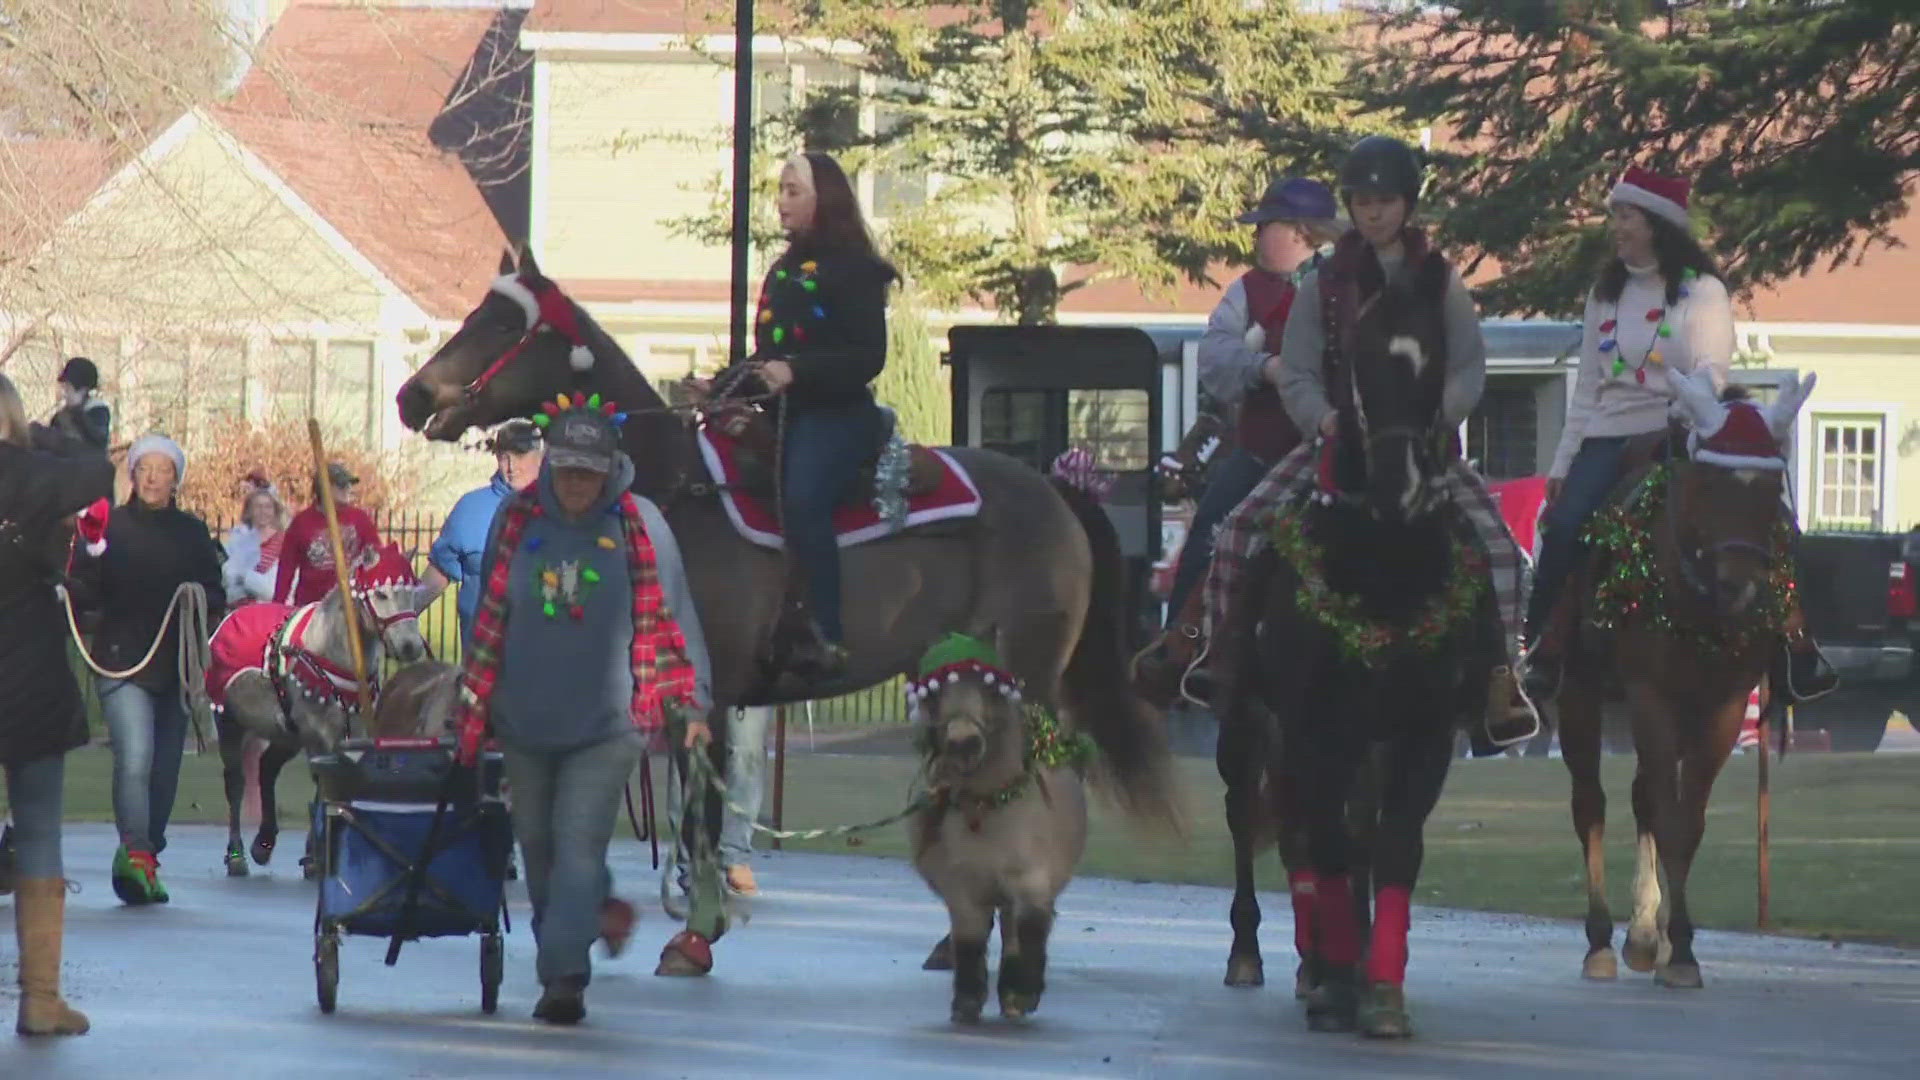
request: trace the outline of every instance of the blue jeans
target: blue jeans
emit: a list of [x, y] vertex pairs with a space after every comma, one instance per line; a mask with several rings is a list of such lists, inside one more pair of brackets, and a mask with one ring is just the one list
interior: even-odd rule
[[1543, 630], [1567, 582], [1588, 551], [1582, 534], [1590, 518], [1602, 507], [1622, 475], [1624, 455], [1629, 441], [1626, 437], [1591, 437], [1583, 439], [1564, 479], [1561, 490], [1541, 521], [1538, 553], [1526, 620], [1526, 638], [1534, 642]]
[[132, 682], [99, 678], [95, 679], [103, 713], [109, 729], [114, 760], [113, 798], [116, 822], [122, 842], [130, 849], [159, 853], [165, 846], [165, 831], [176, 799], [188, 720], [178, 689], [156, 694]]
[[871, 401], [794, 412], [788, 416], [783, 449], [783, 528], [785, 541], [805, 579], [810, 610], [824, 637], [833, 643], [842, 643], [840, 555], [833, 520], [833, 511], [853, 493], [853, 487], [878, 448], [882, 414]]
[[1168, 601], [1166, 624], [1170, 628], [1178, 618], [1190, 594], [1204, 579], [1212, 559], [1216, 531], [1219, 525], [1267, 474], [1270, 466], [1237, 447], [1213, 469], [1197, 505], [1180, 554]]
[[730, 806], [724, 810], [719, 848], [722, 865], [731, 866], [746, 863], [751, 856], [753, 844], [753, 825], [759, 814], [765, 790], [766, 740], [775, 709], [766, 705], [737, 709], [731, 718], [728, 738], [729, 764], [726, 781], [731, 803], [739, 807], [738, 813]]
[[13, 821], [12, 832], [16, 878], [22, 880], [64, 878], [61, 844], [61, 824], [63, 805], [64, 754], [53, 754], [4, 768], [7, 793]]
[[536, 974], [544, 987], [557, 979], [574, 979], [584, 986], [590, 978], [590, 950], [600, 931], [601, 906], [611, 896], [613, 881], [606, 859], [624, 786], [645, 748], [641, 734], [634, 732], [566, 751], [530, 751], [502, 745], [506, 776], [512, 791], [512, 820], [522, 853], [525, 880], [534, 913], [532, 926], [537, 945]]

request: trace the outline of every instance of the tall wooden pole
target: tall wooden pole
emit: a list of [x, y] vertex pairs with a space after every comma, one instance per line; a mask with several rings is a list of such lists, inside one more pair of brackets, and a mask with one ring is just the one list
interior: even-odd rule
[[[773, 792], [773, 816], [775, 829], [784, 829], [784, 800], [788, 705], [776, 706], [775, 717], [775, 750]], [[782, 849], [782, 840], [775, 836], [772, 846], [776, 850]]]
[[1761, 929], [1770, 929], [1770, 783], [1769, 714], [1772, 709], [1772, 687], [1768, 687], [1768, 699], [1758, 718], [1756, 728], [1758, 754], [1757, 829], [1757, 926]]
[[315, 467], [316, 484], [327, 525], [337, 578], [337, 586], [342, 592], [346, 614], [346, 630], [363, 722], [371, 722], [373, 717], [370, 682], [367, 677], [360, 633], [359, 617], [352, 594], [353, 569], [346, 556], [318, 419], [310, 418], [308, 426]]
[[735, 40], [734, 103], [732, 134], [731, 268], [729, 362], [738, 364], [747, 355], [747, 320], [751, 214], [754, 86], [753, 75], [754, 0], [735, 0]]

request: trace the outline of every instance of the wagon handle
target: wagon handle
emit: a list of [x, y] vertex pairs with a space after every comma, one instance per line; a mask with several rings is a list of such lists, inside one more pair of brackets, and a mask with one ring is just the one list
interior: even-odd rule
[[353, 600], [353, 569], [347, 561], [336, 507], [327, 467], [321, 430], [318, 420], [310, 417], [307, 425], [315, 464], [315, 477], [326, 522], [337, 575], [337, 588], [342, 590], [345, 603], [347, 635], [363, 723], [370, 723], [373, 716], [370, 682], [367, 677], [360, 633], [359, 616]]
[[447, 811], [457, 789], [458, 779], [466, 767], [461, 765], [456, 754], [450, 757], [426, 838], [409, 871], [406, 891], [384, 961], [387, 967], [396, 965], [404, 941], [409, 937], [429, 864], [439, 841]]

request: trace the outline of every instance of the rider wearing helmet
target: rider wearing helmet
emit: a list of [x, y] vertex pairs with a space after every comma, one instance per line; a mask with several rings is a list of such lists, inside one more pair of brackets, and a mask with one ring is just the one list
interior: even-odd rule
[[[1336, 340], [1361, 304], [1382, 293], [1388, 280], [1443, 280], [1442, 294], [1427, 298], [1442, 313], [1446, 367], [1439, 422], [1450, 430], [1463, 423], [1478, 403], [1485, 386], [1486, 358], [1477, 309], [1461, 277], [1408, 221], [1419, 201], [1424, 171], [1413, 148], [1396, 138], [1369, 135], [1353, 145], [1339, 176], [1339, 190], [1353, 225], [1315, 274], [1302, 281], [1284, 330], [1278, 367], [1270, 376], [1292, 420], [1304, 432], [1331, 439], [1337, 431], [1336, 411], [1327, 389], [1325, 366], [1329, 329]], [[1537, 734], [1540, 718], [1518, 679], [1522, 557], [1517, 544], [1478, 475], [1456, 456], [1443, 476], [1446, 493], [1462, 513], [1487, 558], [1508, 662], [1495, 669], [1485, 726], [1494, 745], [1509, 745]], [[1312, 443], [1291, 452], [1228, 517], [1216, 542], [1214, 568], [1208, 583], [1208, 608], [1214, 625], [1224, 624], [1241, 570], [1263, 546], [1274, 514], [1286, 513], [1315, 480], [1316, 449]], [[1215, 658], [1216, 675], [1224, 684], [1234, 676], [1225, 650]], [[1415, 274], [1437, 260], [1444, 274]]]

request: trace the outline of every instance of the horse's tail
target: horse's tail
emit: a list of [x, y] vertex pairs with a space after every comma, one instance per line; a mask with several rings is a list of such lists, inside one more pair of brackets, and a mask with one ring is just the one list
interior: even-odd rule
[[1083, 527], [1092, 553], [1093, 571], [1086, 619], [1063, 676], [1063, 703], [1074, 728], [1089, 735], [1097, 745], [1113, 794], [1130, 815], [1179, 829], [1183, 818], [1162, 716], [1154, 706], [1138, 694], [1128, 673], [1125, 563], [1113, 524], [1095, 499], [1077, 487], [1055, 477], [1054, 485]]

